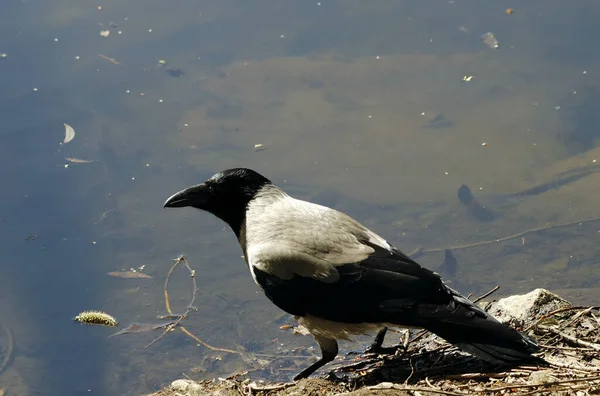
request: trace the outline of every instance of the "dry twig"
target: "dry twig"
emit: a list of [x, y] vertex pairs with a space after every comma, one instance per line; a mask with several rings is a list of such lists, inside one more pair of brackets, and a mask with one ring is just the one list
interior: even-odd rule
[[402, 385], [391, 383], [382, 383], [374, 386], [367, 387], [367, 389], [374, 390], [384, 390], [389, 389], [410, 391], [417, 392], [427, 392], [455, 396], [463, 396], [468, 394], [462, 393], [453, 392], [435, 388], [427, 387], [412, 386]]
[[541, 330], [549, 332], [554, 334], [576, 345], [582, 346], [587, 348], [591, 348], [597, 351], [600, 351], [600, 345], [598, 344], [582, 340], [576, 337], [567, 334], [553, 327], [549, 326], [538, 326]]
[[[530, 330], [535, 327], [544, 320], [550, 317], [559, 313], [566, 312], [574, 310], [586, 310], [591, 307], [583, 306], [569, 306], [571, 307], [566, 307], [558, 309], [555, 310], [549, 313], [544, 315], [538, 319], [532, 324], [525, 328], [523, 331], [526, 332]], [[598, 309], [599, 307], [594, 306], [593, 309]]]
[[545, 387], [564, 384], [595, 381], [600, 381], [600, 376], [588, 376], [590, 377], [585, 377], [570, 379], [560, 380], [548, 382], [540, 384], [515, 384], [499, 387], [491, 388], [487, 390], [496, 392], [521, 388]]
[[489, 296], [498, 290], [499, 290], [500, 286], [498, 285], [496, 286], [486, 293], [482, 295], [474, 300], [473, 299], [473, 303], [476, 303]]
[[[195, 277], [195, 271], [190, 266], [185, 256], [179, 256], [174, 262], [169, 271], [165, 280], [164, 287], [165, 306], [168, 313], [165, 317], [170, 318], [176, 318], [175, 322], [167, 326], [162, 334], [156, 338], [145, 347], [147, 348], [151, 346], [163, 337], [168, 332], [173, 330], [178, 327], [187, 335], [193, 339], [198, 343], [211, 350], [235, 354], [239, 354], [239, 352], [224, 348], [215, 347], [210, 345], [193, 334], [180, 324], [192, 310], [196, 310], [194, 304], [197, 292], [197, 285]], [[183, 313], [179, 315], [174, 314], [172, 311], [168, 291], [168, 285], [172, 274], [174, 270], [179, 264], [183, 264], [189, 272], [192, 280], [193, 286], [192, 296], [188, 305]]]
[[530, 233], [534, 233], [551, 229], [556, 229], [570, 226], [578, 224], [583, 224], [600, 220], [600, 216], [588, 219], [569, 222], [560, 224], [543, 226], [530, 229], [493, 240], [483, 241], [450, 247], [425, 249], [419, 247], [410, 253], [408, 257], [414, 258], [419, 255], [429, 253], [442, 252], [447, 249], [456, 250], [466, 249], [486, 245], [502, 242], [518, 238]]

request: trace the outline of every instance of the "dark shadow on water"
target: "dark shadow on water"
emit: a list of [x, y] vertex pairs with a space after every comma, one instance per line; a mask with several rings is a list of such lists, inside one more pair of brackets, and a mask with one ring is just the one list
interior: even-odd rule
[[600, 107], [600, 89], [595, 86], [587, 86], [578, 90], [576, 95], [570, 95], [565, 99], [564, 114], [563, 118], [564, 130], [557, 136], [566, 146], [572, 154], [576, 154], [590, 150], [599, 142], [600, 136], [600, 114], [598, 110]]

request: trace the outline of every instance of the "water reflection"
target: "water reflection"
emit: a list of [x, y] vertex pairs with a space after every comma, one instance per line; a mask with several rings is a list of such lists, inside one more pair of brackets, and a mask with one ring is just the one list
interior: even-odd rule
[[[311, 353], [312, 340], [278, 329], [290, 319], [264, 300], [249, 277], [232, 233], [213, 217], [192, 211], [162, 212], [160, 206], [169, 193], [202, 180], [223, 168], [238, 166], [254, 167], [296, 196], [344, 210], [407, 252], [418, 246], [442, 249], [419, 258], [426, 266], [443, 270], [444, 248], [509, 236], [527, 229], [597, 217], [598, 174], [593, 167], [598, 156], [595, 111], [597, 85], [592, 75], [598, 60], [591, 49], [599, 10], [589, 5], [549, 1], [528, 3], [507, 16], [505, 9], [512, 4], [439, 3], [435, 6], [410, 0], [390, 4], [357, 2], [216, 2], [108, 1], [101, 4], [33, 1], [3, 3], [0, 19], [0, 83], [2, 190], [0, 221], [2, 320], [15, 334], [14, 358], [0, 380], [14, 394], [80, 394], [137, 394], [155, 389], [184, 373], [198, 379], [251, 368], [255, 377], [282, 378]], [[453, 251], [456, 262], [447, 277], [461, 292], [481, 293], [500, 283], [504, 292], [521, 292], [536, 287], [577, 290], [578, 298], [597, 294], [597, 222], [533, 233], [521, 239]], [[185, 252], [198, 275], [197, 311], [184, 320], [190, 331], [212, 346], [260, 354], [259, 359], [209, 350], [177, 331], [146, 349], [154, 334], [130, 334], [107, 339], [112, 330], [79, 326], [70, 319], [84, 309], [103, 309], [123, 323], [154, 323], [165, 311], [162, 286], [172, 258]], [[481, 221], [457, 199], [457, 189], [468, 184], [477, 200], [494, 210], [490, 221]], [[172, 278], [171, 303], [183, 309], [189, 300], [189, 279], [183, 271]], [[154, 279], [114, 279], [105, 273], [141, 267]], [[486, 48], [479, 36], [491, 30], [501, 43], [497, 51]], [[64, 121], [76, 128], [76, 139], [61, 148]], [[99, 160], [95, 163], [66, 165], [65, 156]]]

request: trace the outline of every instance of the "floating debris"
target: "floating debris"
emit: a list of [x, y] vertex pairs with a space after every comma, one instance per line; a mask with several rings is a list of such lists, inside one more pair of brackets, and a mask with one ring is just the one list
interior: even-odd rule
[[8, 55], [5, 53], [0, 53], [0, 58], [7, 58]]
[[114, 212], [117, 210], [115, 209], [109, 209], [102, 213], [102, 214], [99, 221], [101, 222], [105, 220], [108, 216], [109, 213]]
[[463, 76], [463, 77], [462, 81], [464, 82], [468, 82], [473, 81], [471, 80], [475, 77], [471, 76]]
[[255, 151], [261, 151], [266, 150], [266, 149], [263, 144], [255, 144], [254, 147]]
[[103, 37], [108, 37], [110, 34], [110, 30], [102, 30], [104, 31], [100, 31], [100, 35]]
[[485, 45], [492, 49], [496, 49], [499, 47], [499, 43], [497, 39], [495, 38], [494, 34], [490, 32], [485, 32], [481, 37], [481, 39]]
[[80, 313], [80, 314], [73, 318], [73, 320], [85, 324], [101, 325], [113, 327], [117, 325], [118, 321], [112, 316], [104, 312], [98, 311], [85, 311]]
[[445, 118], [444, 114], [439, 113], [434, 117], [428, 121], [428, 122], [425, 126], [425, 128], [436, 129], [441, 129], [451, 127], [453, 126], [453, 122]]
[[161, 59], [160, 61], [159, 59], [157, 66], [162, 67], [166, 65], [167, 65], [167, 60]]
[[65, 160], [72, 163], [90, 163], [97, 162], [97, 160], [89, 160], [81, 159], [70, 157], [66, 157]]
[[165, 69], [165, 72], [171, 77], [175, 77], [173, 78], [179, 77], [185, 74], [185, 73], [183, 70], [179, 69]]
[[144, 273], [135, 271], [116, 271], [112, 272], [108, 272], [107, 275], [115, 277], [125, 278], [128, 279], [152, 279], [153, 277]]
[[156, 324], [146, 323], [134, 323], [122, 330], [110, 335], [109, 338], [120, 335], [131, 333], [137, 333], [151, 331], [166, 328], [170, 326], [174, 326], [178, 321], [170, 321], [163, 323]]
[[73, 128], [69, 125], [65, 123], [64, 125], [65, 127], [65, 137], [62, 143], [63, 144], [64, 144], [68, 143], [74, 139], [75, 135], [75, 133], [74, 128]]
[[311, 334], [306, 327], [302, 326], [303, 325], [299, 325], [293, 328], [293, 334], [296, 335], [305, 335], [303, 336], [309, 335]]
[[113, 64], [118, 65], [121, 63], [116, 60], [117, 59], [111, 58], [102, 54], [98, 54], [98, 58], [99, 56], [100, 58], [108, 61]]
[[509, 15], [513, 13], [515, 11], [511, 8], [509, 8], [506, 10], [506, 14], [510, 14]]

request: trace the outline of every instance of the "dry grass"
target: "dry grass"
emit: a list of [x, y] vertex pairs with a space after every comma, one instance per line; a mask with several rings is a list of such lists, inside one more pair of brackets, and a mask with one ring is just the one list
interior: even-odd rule
[[[214, 381], [194, 383], [195, 389], [178, 389], [178, 394], [201, 395], [352, 395], [358, 396], [387, 394], [402, 395], [532, 395], [536, 394], [553, 395], [582, 395], [600, 394], [600, 314], [597, 307], [584, 307], [565, 306], [551, 311], [541, 309], [539, 315], [528, 319], [522, 323], [511, 323], [537, 338], [541, 346], [540, 355], [551, 364], [547, 367], [523, 366], [509, 369], [489, 365], [467, 355], [430, 333], [421, 332], [414, 336], [405, 350], [399, 349], [396, 355], [361, 354], [349, 357], [332, 370], [327, 379], [310, 379], [294, 384], [258, 384], [250, 380], [245, 373]], [[176, 395], [174, 391], [166, 389], [156, 395]]]

